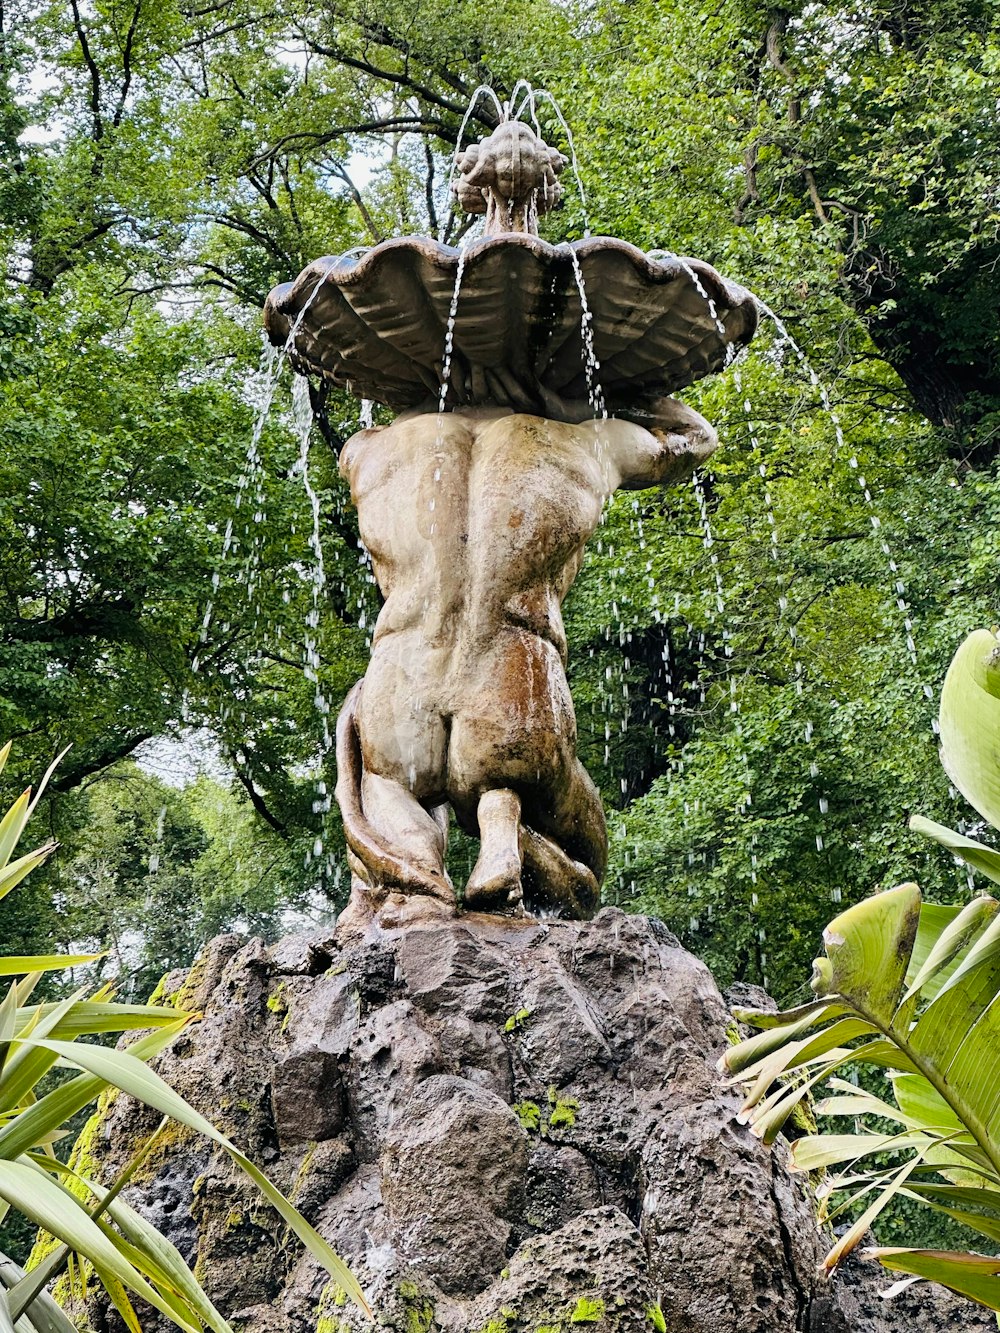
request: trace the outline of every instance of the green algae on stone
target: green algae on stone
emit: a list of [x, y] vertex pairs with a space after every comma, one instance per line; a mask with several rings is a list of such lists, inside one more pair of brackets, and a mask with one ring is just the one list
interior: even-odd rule
[[342, 1309], [347, 1303], [347, 1293], [335, 1280], [331, 1280], [324, 1286], [316, 1307], [317, 1321], [314, 1333], [350, 1333], [350, 1325], [335, 1312]]
[[434, 1323], [434, 1305], [415, 1282], [405, 1278], [398, 1285], [398, 1292], [405, 1305], [405, 1333], [429, 1333]]
[[522, 1102], [515, 1103], [512, 1108], [523, 1128], [528, 1132], [539, 1132], [541, 1128], [541, 1108], [534, 1102], [527, 1100]]
[[553, 1084], [548, 1091], [550, 1110], [548, 1120], [548, 1129], [572, 1128], [576, 1122], [576, 1114], [579, 1109], [579, 1101], [574, 1098], [562, 1098]]
[[520, 1029], [530, 1017], [533, 1011], [529, 1008], [523, 1007], [514, 1014], [509, 1017], [504, 1024], [503, 1029], [504, 1033], [512, 1033]]
[[603, 1320], [605, 1312], [605, 1304], [602, 1299], [585, 1297], [581, 1296], [569, 1317], [570, 1324], [580, 1324], [597, 1323]]

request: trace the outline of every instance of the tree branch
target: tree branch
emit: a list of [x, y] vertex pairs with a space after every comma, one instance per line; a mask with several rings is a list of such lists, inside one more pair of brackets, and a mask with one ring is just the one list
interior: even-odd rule
[[91, 89], [90, 101], [92, 116], [92, 137], [95, 143], [99, 143], [103, 136], [104, 130], [101, 112], [101, 80], [99, 71], [94, 59], [81, 19], [78, 0], [70, 0], [74, 21], [74, 27], [84, 61], [90, 75]]
[[268, 808], [262, 796], [258, 793], [250, 776], [240, 766], [236, 760], [235, 755], [231, 754], [230, 757], [237, 779], [246, 792], [255, 810], [268, 825], [280, 836], [284, 839], [288, 839], [288, 828]]

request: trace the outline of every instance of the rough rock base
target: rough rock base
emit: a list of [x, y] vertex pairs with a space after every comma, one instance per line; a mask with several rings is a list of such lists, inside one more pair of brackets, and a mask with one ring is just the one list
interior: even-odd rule
[[[714, 1068], [730, 1019], [710, 974], [655, 921], [607, 909], [590, 923], [466, 916], [409, 921], [403, 930], [372, 924], [361, 938], [292, 937], [269, 949], [228, 936], [214, 941], [190, 975], [169, 979], [178, 1005], [205, 1013], [159, 1063], [166, 1077], [261, 1163], [346, 1259], [369, 1291], [379, 1327], [409, 1333], [567, 1333], [578, 1325], [623, 1333], [778, 1333], [860, 1333], [993, 1327], [985, 1313], [919, 1287], [889, 1304], [879, 1301], [869, 1278], [835, 1289], [817, 1276], [824, 1245], [801, 1187], [786, 1173], [784, 1144], [769, 1153], [735, 1122], [736, 1101], [722, 1087]], [[221, 1155], [182, 1134], [155, 1159], [132, 1200], [150, 1212], [192, 1262], [213, 1299], [243, 1333], [343, 1333], [368, 1327]], [[122, 1096], [105, 1113], [93, 1149], [110, 1173], [157, 1118]], [[94, 1306], [90, 1316], [98, 1331], [117, 1329], [114, 1313]]]

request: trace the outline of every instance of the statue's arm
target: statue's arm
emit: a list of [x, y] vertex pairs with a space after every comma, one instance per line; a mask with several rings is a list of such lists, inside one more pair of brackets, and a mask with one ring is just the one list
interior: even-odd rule
[[642, 489], [647, 487], [672, 485], [687, 478], [696, 467], [707, 459], [717, 447], [718, 437], [710, 423], [697, 412], [674, 398], [664, 396], [653, 401], [647, 410], [635, 414], [633, 421], [620, 423], [624, 426], [616, 453], [621, 486], [626, 489]]

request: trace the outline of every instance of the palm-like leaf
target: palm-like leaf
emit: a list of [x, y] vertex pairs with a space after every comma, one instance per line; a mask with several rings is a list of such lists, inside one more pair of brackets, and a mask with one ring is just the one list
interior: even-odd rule
[[[119, 1196], [148, 1147], [147, 1140], [111, 1190], [79, 1174], [53, 1156], [51, 1144], [64, 1135], [67, 1121], [109, 1087], [119, 1088], [209, 1137], [226, 1151], [255, 1183], [292, 1231], [363, 1310], [370, 1314], [359, 1284], [331, 1248], [253, 1163], [180, 1097], [144, 1063], [164, 1049], [194, 1017], [169, 1007], [114, 1004], [106, 987], [89, 999], [82, 990], [55, 1004], [31, 1005], [28, 1001], [41, 972], [94, 961], [101, 955], [0, 958], [0, 976], [17, 977], [0, 999], [0, 1218], [12, 1205], [57, 1241], [33, 1272], [23, 1273], [0, 1256], [0, 1333], [29, 1329], [36, 1333], [72, 1333], [74, 1325], [43, 1291], [47, 1282], [76, 1255], [85, 1260], [104, 1287], [129, 1330], [141, 1329], [131, 1298], [138, 1296], [187, 1333], [228, 1333], [229, 1326], [209, 1300], [175, 1248]], [[54, 843], [12, 860], [41, 790], [33, 797], [25, 791], [0, 820], [0, 899], [55, 850]], [[77, 1039], [82, 1037], [146, 1029], [124, 1052]], [[75, 1077], [43, 1093], [39, 1083], [56, 1063], [82, 1071]], [[0, 772], [9, 754], [9, 745], [0, 748]]]
[[[915, 885], [903, 885], [852, 907], [831, 922], [824, 933], [825, 955], [815, 961], [812, 985], [818, 1002], [783, 1015], [742, 1013], [742, 1019], [767, 1022], [766, 1031], [730, 1049], [721, 1062], [748, 1091], [741, 1114], [758, 1136], [772, 1142], [800, 1101], [820, 1082], [829, 1081], [835, 1094], [817, 1106], [818, 1113], [895, 1121], [898, 1129], [798, 1138], [792, 1146], [792, 1162], [798, 1170], [841, 1168], [833, 1186], [856, 1190], [854, 1201], [873, 1194], [863, 1214], [826, 1259], [830, 1268], [853, 1247], [893, 1196], [900, 1192], [949, 1213], [995, 1240], [1000, 1226], [1000, 1067], [1000, 903], [982, 897], [962, 908], [926, 908]], [[892, 1082], [895, 1105], [835, 1076], [862, 1062], [885, 1067]], [[884, 1169], [885, 1154], [900, 1154], [903, 1161], [887, 1173]]]

